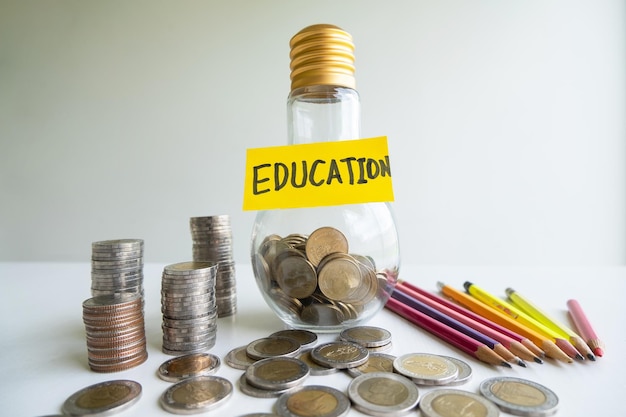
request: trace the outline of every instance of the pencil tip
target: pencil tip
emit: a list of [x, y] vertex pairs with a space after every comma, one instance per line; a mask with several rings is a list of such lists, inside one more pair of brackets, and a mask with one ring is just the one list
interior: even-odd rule
[[603, 349], [599, 347], [593, 349], [594, 355], [598, 357], [602, 357], [603, 355]]
[[539, 364], [543, 364], [544, 362], [541, 358], [537, 357], [535, 357], [533, 358], [535, 362]]
[[438, 280], [437, 285], [438, 289], [440, 290], [446, 285], [443, 282], [439, 281]]
[[499, 363], [503, 366], [510, 368], [512, 368], [512, 367], [508, 362], [502, 361], [504, 362]]
[[465, 289], [466, 290], [470, 289], [468, 288], [470, 287], [474, 284], [470, 283], [472, 282], [466, 281], [463, 285]]
[[527, 367], [526, 363], [521, 360], [518, 360], [518, 365], [523, 367]]
[[575, 358], [582, 361], [583, 360], [585, 360], [585, 358], [582, 354], [578, 353], [575, 356]]
[[590, 353], [588, 354], [587, 355], [588, 359], [592, 361], [596, 361], [596, 358], [594, 354]]
[[506, 295], [509, 296], [515, 292], [512, 288], [508, 287], [510, 288], [506, 288], [505, 291]]

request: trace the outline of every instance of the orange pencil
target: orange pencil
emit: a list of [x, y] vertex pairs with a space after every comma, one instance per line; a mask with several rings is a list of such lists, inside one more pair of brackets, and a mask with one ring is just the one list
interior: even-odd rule
[[563, 352], [553, 341], [541, 334], [521, 324], [505, 314], [497, 310], [492, 308], [461, 291], [455, 289], [442, 283], [438, 283], [439, 287], [442, 293], [472, 311], [480, 315], [517, 333], [526, 337], [545, 352], [546, 356], [565, 362], [570, 363], [574, 360]]
[[538, 332], [551, 340], [564, 352], [573, 359], [577, 359], [584, 360], [584, 356], [567, 340], [560, 335], [528, 315], [514, 306], [502, 300], [478, 286], [470, 282], [465, 282], [464, 287], [468, 293], [490, 307], [501, 311], [521, 324]]

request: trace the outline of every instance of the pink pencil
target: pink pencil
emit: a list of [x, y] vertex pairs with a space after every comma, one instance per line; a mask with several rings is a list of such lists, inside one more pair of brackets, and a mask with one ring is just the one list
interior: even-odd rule
[[595, 355], [599, 357], [603, 356], [604, 347], [602, 342], [597, 336], [586, 315], [577, 300], [571, 299], [567, 301], [567, 305], [569, 314], [580, 335], [585, 341], [591, 349]]

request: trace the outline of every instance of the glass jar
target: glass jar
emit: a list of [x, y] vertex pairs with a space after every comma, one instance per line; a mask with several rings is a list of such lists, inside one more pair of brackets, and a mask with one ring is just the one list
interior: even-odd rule
[[[256, 282], [267, 304], [288, 327], [320, 332], [337, 332], [366, 322], [382, 309], [395, 286], [400, 263], [398, 237], [391, 208], [388, 202], [260, 211], [256, 217], [251, 236], [251, 258]], [[325, 141], [360, 139], [360, 98], [354, 87], [353, 44], [349, 34], [333, 25], [315, 25], [303, 29], [291, 39], [292, 88], [287, 101], [288, 144], [302, 144]]]

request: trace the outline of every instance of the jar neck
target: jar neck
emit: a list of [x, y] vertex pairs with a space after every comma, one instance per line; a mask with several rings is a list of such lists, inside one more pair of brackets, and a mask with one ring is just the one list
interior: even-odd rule
[[292, 91], [288, 97], [287, 106], [288, 138], [288, 144], [301, 144], [317, 142], [360, 139], [360, 99], [357, 91], [353, 89], [329, 85], [320, 85], [299, 88]]

